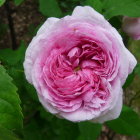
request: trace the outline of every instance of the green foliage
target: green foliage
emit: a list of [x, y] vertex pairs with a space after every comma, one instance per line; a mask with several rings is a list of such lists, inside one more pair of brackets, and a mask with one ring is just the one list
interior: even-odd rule
[[120, 17], [116, 16], [114, 17], [113, 17], [109, 19], [109, 23], [114, 27], [119, 30], [120, 29], [121, 29], [122, 24], [122, 20], [120, 16], [118, 16]]
[[24, 0], [14, 0], [15, 5], [17, 6], [21, 4]]
[[139, 76], [140, 76], [140, 64], [137, 64], [137, 65], [135, 69], [135, 73]]
[[29, 96], [34, 100], [38, 101], [38, 98], [35, 90], [33, 86], [29, 84], [25, 78], [23, 67], [23, 63], [25, 55], [26, 46], [24, 42], [21, 42], [20, 46], [17, 50], [5, 49], [1, 50], [0, 53], [0, 59], [2, 63], [7, 69], [8, 74], [13, 78], [13, 81], [18, 88], [18, 90], [22, 97], [27, 95], [23, 94], [23, 91], [29, 95], [27, 96]]
[[41, 13], [45, 16], [52, 17], [60, 17], [62, 14], [62, 12], [57, 2], [57, 0], [39, 0], [39, 9]]
[[[6, 73], [5, 69], [1, 66], [0, 67], [0, 99], [0, 125], [3, 127], [8, 129], [12, 131], [15, 131], [20, 132], [18, 131], [22, 129], [22, 114], [20, 104], [21, 103], [19, 97], [17, 93], [17, 89], [15, 85], [11, 82], [12, 80], [10, 76]], [[0, 136], [1, 138], [1, 134], [0, 132]], [[6, 129], [5, 130], [6, 132]]]
[[15, 135], [14, 133], [5, 128], [0, 126], [0, 140], [19, 140]]
[[101, 124], [97, 124], [89, 122], [82, 122], [78, 124], [79, 126], [79, 127], [81, 134], [78, 140], [96, 140], [98, 137], [101, 131], [102, 125]]
[[140, 17], [140, 0], [104, 0], [103, 3], [104, 14], [107, 19], [109, 19], [114, 16], [121, 15], [123, 15], [133, 17]]
[[53, 115], [47, 112], [41, 107], [40, 108], [40, 114], [41, 118], [45, 120], [48, 125], [47, 128], [48, 129], [51, 131], [52, 135], [54, 135], [54, 137], [50, 136], [55, 139], [56, 136], [57, 138], [57, 140], [77, 140], [77, 139], [79, 135], [79, 131], [78, 124], [76, 123], [71, 122], [66, 120], [57, 118]]
[[102, 13], [102, 2], [99, 0], [86, 0], [85, 3], [85, 5], [88, 5], [92, 7], [99, 12]]
[[35, 36], [38, 30], [41, 26], [43, 23], [39, 24], [38, 26], [36, 26], [32, 24], [29, 26], [28, 30], [29, 34], [28, 32], [29, 36], [33, 37], [31, 36]]
[[128, 77], [124, 85], [123, 86], [124, 89], [130, 86], [130, 85], [133, 81], [135, 76], [135, 72], [133, 71]]
[[37, 122], [37, 120], [32, 119], [30, 123], [25, 126], [24, 131], [24, 137], [25, 135], [24, 140], [45, 140], [46, 139], [47, 140], [48, 139], [45, 128], [43, 126], [39, 126], [41, 125]]
[[120, 134], [133, 135], [139, 135], [140, 133], [140, 117], [130, 108], [126, 106], [124, 106], [120, 116], [118, 119], [110, 121], [106, 123], [109, 128]]
[[70, 122], [66, 120], [61, 120], [61, 119], [57, 121], [58, 125], [59, 130], [60, 128], [59, 136], [59, 140], [76, 140], [79, 134], [78, 125], [75, 123]]
[[85, 0], [62, 0], [57, 2], [59, 3], [59, 4], [62, 11], [62, 16], [64, 16], [71, 15], [72, 11], [75, 7], [79, 5], [83, 5], [84, 7], [85, 3]]
[[0, 0], [0, 6], [2, 6], [5, 2], [5, 0]]
[[2, 63], [10, 65], [14, 65], [18, 63], [20, 61], [24, 62], [23, 61], [23, 59], [25, 54], [24, 54], [26, 47], [25, 49], [25, 45], [24, 42], [22, 42], [18, 50], [14, 51], [13, 50], [8, 48], [9, 49], [6, 49], [0, 50], [0, 59], [2, 62]]

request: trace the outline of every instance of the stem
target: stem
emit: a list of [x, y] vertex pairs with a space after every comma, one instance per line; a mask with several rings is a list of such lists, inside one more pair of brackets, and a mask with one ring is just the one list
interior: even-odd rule
[[6, 10], [7, 16], [8, 21], [9, 25], [10, 32], [12, 44], [12, 48], [13, 50], [17, 49], [16, 37], [15, 33], [13, 20], [11, 14], [12, 11], [11, 10], [8, 2], [4, 2], [6, 3], [4, 5]]

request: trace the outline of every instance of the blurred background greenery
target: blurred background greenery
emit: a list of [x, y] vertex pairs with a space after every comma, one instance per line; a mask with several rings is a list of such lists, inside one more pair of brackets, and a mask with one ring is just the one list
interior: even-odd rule
[[[123, 33], [121, 28], [122, 24], [122, 17], [125, 15], [133, 17], [140, 17], [140, 0], [6, 0], [0, 0], [0, 71], [0, 140], [18, 140], [22, 139], [27, 140], [97, 140], [133, 140], [140, 139], [140, 90], [140, 41], [135, 41], [131, 39], [124, 33]], [[24, 57], [26, 48], [34, 35], [35, 35], [38, 29], [48, 17], [62, 17], [71, 14], [76, 5], [89, 5], [95, 8], [99, 12], [104, 15], [107, 20], [119, 31], [123, 38], [126, 46], [135, 56], [138, 60], [138, 64], [133, 73], [128, 78], [124, 86], [124, 105], [122, 113], [118, 119], [102, 124], [104, 125], [89, 123], [91, 122], [74, 123], [61, 119], [57, 118], [44, 110], [44, 109], [39, 102], [37, 96], [35, 89], [25, 80], [23, 65]]]

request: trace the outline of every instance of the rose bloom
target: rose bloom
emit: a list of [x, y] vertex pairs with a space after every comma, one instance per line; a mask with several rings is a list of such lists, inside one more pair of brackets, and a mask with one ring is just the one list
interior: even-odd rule
[[126, 17], [123, 18], [123, 23], [122, 27], [124, 32], [126, 32], [129, 36], [135, 40], [140, 40], [140, 18]]
[[59, 117], [76, 122], [88, 120], [101, 123], [105, 121], [114, 119], [118, 117], [122, 108], [122, 87], [129, 73], [131, 73], [136, 64], [136, 61], [134, 57], [125, 47], [121, 37], [115, 29], [105, 20], [103, 16], [90, 7], [86, 6], [85, 7], [77, 6], [74, 10], [71, 16], [67, 16], [61, 19], [55, 18], [48, 18], [44, 24], [41, 27], [27, 49], [25, 58], [24, 67], [27, 80], [36, 88], [38, 95], [40, 101], [46, 110]]

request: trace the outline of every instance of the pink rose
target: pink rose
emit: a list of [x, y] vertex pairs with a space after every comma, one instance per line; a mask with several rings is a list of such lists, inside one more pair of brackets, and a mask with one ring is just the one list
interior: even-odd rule
[[123, 18], [123, 23], [122, 27], [124, 32], [125, 32], [131, 37], [135, 40], [140, 40], [140, 18], [126, 17]]
[[103, 16], [90, 7], [86, 6], [85, 7], [77, 6], [74, 10], [71, 16], [67, 16], [61, 19], [55, 18], [48, 18], [39, 30], [27, 49], [24, 64], [25, 74], [27, 79], [37, 90], [39, 99], [46, 110], [58, 116], [75, 122], [89, 120], [96, 122], [101, 122], [117, 118], [121, 112], [122, 104], [122, 87], [129, 73], [131, 73], [136, 64], [136, 61], [134, 57], [125, 47], [119, 34], [104, 18]]

